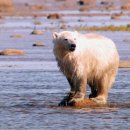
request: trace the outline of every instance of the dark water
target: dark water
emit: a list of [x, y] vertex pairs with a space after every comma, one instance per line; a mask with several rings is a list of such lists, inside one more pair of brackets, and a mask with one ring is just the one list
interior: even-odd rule
[[[35, 130], [72, 130], [96, 130], [100, 129], [107, 130], [130, 130], [130, 69], [120, 69], [118, 74], [114, 85], [110, 92], [108, 101], [111, 105], [107, 107], [97, 108], [84, 108], [80, 109], [68, 108], [63, 108], [57, 107], [57, 105], [69, 89], [69, 86], [65, 78], [58, 70], [52, 51], [53, 44], [52, 42], [51, 31], [47, 31], [44, 35], [29, 35], [33, 28], [17, 27], [12, 28], [8, 27], [1, 27], [0, 34], [0, 50], [7, 48], [15, 48], [24, 50], [27, 54], [24, 56], [0, 56], [0, 129], [3, 130], [13, 129], [20, 130], [30, 129]], [[97, 32], [97, 33], [105, 35], [113, 39], [116, 43], [121, 59], [130, 59], [130, 44], [123, 42], [124, 39], [130, 37], [130, 33], [124, 32]], [[36, 42], [43, 42], [47, 45], [44, 47], [33, 47], [32, 44]], [[10, 36], [15, 34], [20, 34], [24, 37], [18, 38], [13, 38]]]

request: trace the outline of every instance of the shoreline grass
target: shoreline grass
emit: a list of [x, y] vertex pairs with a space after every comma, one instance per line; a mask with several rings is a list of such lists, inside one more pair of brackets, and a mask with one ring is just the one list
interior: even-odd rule
[[94, 26], [90, 27], [86, 26], [78, 26], [74, 28], [78, 31], [130, 31], [130, 24], [127, 25], [115, 26], [114, 25], [102, 26]]

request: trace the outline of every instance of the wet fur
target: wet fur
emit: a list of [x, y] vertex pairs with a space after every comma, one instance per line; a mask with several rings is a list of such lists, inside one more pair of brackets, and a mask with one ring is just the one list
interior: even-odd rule
[[[58, 34], [58, 37], [54, 37], [53, 39], [54, 45], [54, 54], [56, 58], [58, 65], [60, 69], [69, 81], [70, 81], [71, 91], [77, 92], [78, 91], [84, 94], [85, 96], [86, 92], [86, 85], [88, 84], [91, 88], [91, 98], [98, 103], [106, 103], [107, 98], [109, 89], [111, 88], [115, 78], [118, 68], [119, 62], [119, 58], [117, 50], [114, 43], [109, 39], [103, 36], [102, 36], [95, 34], [85, 34], [85, 35], [74, 32], [65, 31]], [[66, 44], [62, 44], [62, 40], [66, 37], [72, 39], [76, 37], [77, 39], [76, 41], [72, 40], [70, 41], [76, 44], [76, 49], [73, 53], [67, 50]]]

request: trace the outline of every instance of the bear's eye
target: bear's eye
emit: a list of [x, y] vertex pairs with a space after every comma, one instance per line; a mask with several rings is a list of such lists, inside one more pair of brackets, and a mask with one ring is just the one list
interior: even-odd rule
[[73, 39], [76, 40], [76, 38]]
[[68, 41], [69, 40], [65, 38], [64, 41]]

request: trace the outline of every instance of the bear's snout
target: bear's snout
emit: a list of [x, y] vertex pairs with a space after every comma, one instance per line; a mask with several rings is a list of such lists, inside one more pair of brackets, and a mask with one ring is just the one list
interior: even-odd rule
[[68, 50], [73, 51], [74, 51], [76, 47], [76, 45], [74, 44], [70, 44], [70, 49]]

